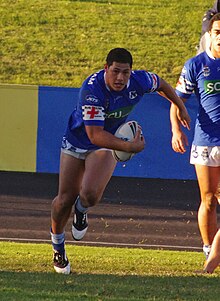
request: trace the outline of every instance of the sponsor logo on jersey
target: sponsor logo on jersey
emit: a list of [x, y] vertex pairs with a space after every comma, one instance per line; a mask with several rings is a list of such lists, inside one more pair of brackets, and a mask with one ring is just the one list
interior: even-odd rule
[[137, 96], [137, 91], [130, 91], [129, 94], [129, 98], [131, 99], [135, 99]]
[[134, 106], [127, 106], [129, 107], [120, 108], [114, 111], [113, 111], [106, 113], [106, 116], [104, 117], [109, 118], [121, 118], [126, 116], [132, 111], [133, 107]]
[[204, 66], [203, 69], [203, 73], [205, 77], [209, 76], [210, 74], [210, 68], [208, 66]]
[[104, 117], [105, 115], [103, 107], [97, 106], [84, 105], [82, 108], [83, 110], [83, 119], [86, 120], [104, 120]]
[[86, 95], [86, 99], [85, 97], [86, 101], [93, 103], [97, 103], [99, 101], [97, 97], [94, 95]]
[[98, 74], [99, 73], [94, 73], [96, 74], [93, 74], [90, 78], [88, 82], [88, 85], [92, 85], [96, 78]]
[[220, 80], [205, 80], [204, 83], [204, 88], [206, 93], [209, 94], [216, 94], [220, 93]]

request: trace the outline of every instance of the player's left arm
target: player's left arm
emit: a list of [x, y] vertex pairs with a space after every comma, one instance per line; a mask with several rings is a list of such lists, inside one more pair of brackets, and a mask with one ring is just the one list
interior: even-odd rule
[[174, 89], [164, 80], [161, 77], [159, 86], [157, 90], [159, 94], [169, 100], [176, 108], [176, 114], [181, 124], [189, 130], [190, 128], [190, 122], [191, 120], [186, 108], [181, 98], [176, 94]]

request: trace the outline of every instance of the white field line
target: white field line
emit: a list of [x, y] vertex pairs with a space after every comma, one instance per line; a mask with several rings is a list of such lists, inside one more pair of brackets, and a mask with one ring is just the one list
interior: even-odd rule
[[[179, 246], [170, 245], [142, 244], [133, 244], [117, 243], [111, 242], [113, 243], [103, 242], [83, 241], [74, 241], [66, 240], [66, 243], [71, 244], [80, 245], [87, 245], [102, 246], [121, 247], [143, 248], [147, 248], [148, 249], [152, 248], [163, 249], [169, 249], [184, 250], [188, 250], [188, 251], [192, 250], [201, 251], [201, 247]], [[4, 241], [23, 242], [44, 243], [51, 243], [51, 240], [43, 239], [32, 239], [7, 237], [0, 237], [0, 241]]]

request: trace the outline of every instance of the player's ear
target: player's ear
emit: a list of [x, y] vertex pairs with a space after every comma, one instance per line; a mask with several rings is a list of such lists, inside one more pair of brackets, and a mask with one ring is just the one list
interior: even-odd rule
[[108, 65], [106, 63], [104, 66], [105, 72], [108, 68]]

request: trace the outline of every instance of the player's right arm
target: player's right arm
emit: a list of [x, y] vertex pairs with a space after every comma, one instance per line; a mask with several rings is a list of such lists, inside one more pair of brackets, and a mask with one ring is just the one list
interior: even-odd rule
[[[191, 60], [188, 60], [185, 64], [182, 70], [178, 81], [176, 87], [176, 92], [179, 97], [183, 102], [184, 104], [188, 98], [189, 98], [194, 91], [196, 85], [194, 77], [194, 66]], [[170, 117], [172, 134], [172, 138], [171, 142], [173, 150], [176, 152], [182, 153], [182, 154], [186, 152], [186, 146], [188, 146], [189, 145], [187, 137], [183, 131], [182, 128], [181, 124], [178, 118], [178, 114], [177, 109], [172, 103], [170, 110]]]
[[87, 126], [89, 125], [85, 126], [87, 134], [91, 142], [96, 145], [102, 148], [114, 149], [116, 150], [137, 153], [143, 150], [145, 145], [145, 143], [144, 139], [141, 135], [141, 130], [138, 130], [133, 141], [125, 141], [104, 130], [104, 126]]
[[[172, 104], [171, 103], [170, 113], [170, 117], [172, 134], [172, 138], [171, 142], [173, 150], [176, 152], [182, 153], [182, 154], [186, 152], [186, 146], [188, 146], [188, 141], [187, 137], [183, 131], [182, 130], [180, 122], [178, 118], [177, 117], [177, 107]], [[184, 103], [186, 100], [187, 99], [181, 98]]]

